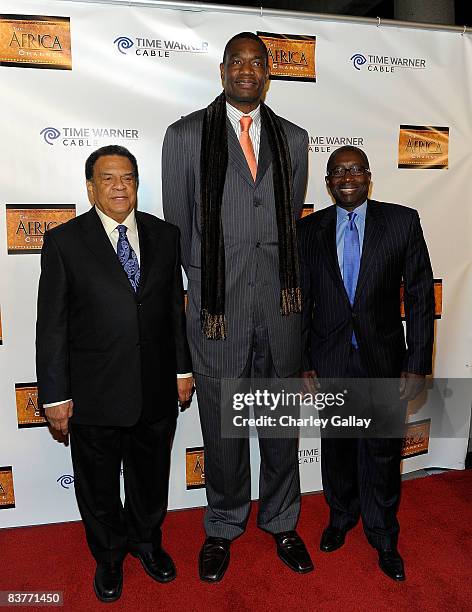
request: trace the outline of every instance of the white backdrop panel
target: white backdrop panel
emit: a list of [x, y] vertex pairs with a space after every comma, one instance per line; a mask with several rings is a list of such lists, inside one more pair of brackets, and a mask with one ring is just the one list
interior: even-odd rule
[[[160, 8], [92, 4], [63, 1], [2, 0], [2, 13], [70, 16], [73, 70], [69, 71], [0, 67], [2, 95], [0, 166], [0, 227], [5, 228], [5, 204], [76, 204], [78, 215], [88, 209], [83, 170], [85, 159], [97, 147], [115, 142], [127, 146], [137, 157], [140, 169], [139, 208], [162, 217], [160, 178], [161, 146], [166, 127], [183, 115], [207, 105], [221, 90], [219, 65], [226, 40], [241, 30], [317, 36], [317, 82], [271, 81], [266, 101], [280, 114], [307, 129], [311, 137], [310, 168], [307, 202], [320, 209], [332, 203], [323, 183], [327, 157], [336, 146], [326, 142], [336, 137], [359, 138], [370, 158], [374, 198], [406, 204], [419, 210], [436, 277], [443, 279], [443, 317], [436, 323], [435, 376], [470, 378], [472, 331], [468, 320], [472, 305], [470, 182], [472, 129], [471, 98], [472, 41], [469, 36], [448, 32], [409, 29], [254, 14], [172, 10]], [[69, 449], [54, 441], [46, 428], [17, 429], [14, 383], [35, 381], [34, 350], [35, 301], [39, 271], [39, 255], [7, 255], [6, 231], [0, 231], [0, 301], [4, 342], [0, 349], [0, 417], [0, 465], [13, 465], [16, 508], [0, 511], [0, 527], [78, 519], [72, 485], [60, 477], [72, 474]], [[398, 129], [402, 124], [450, 127], [449, 170], [398, 169]], [[169, 508], [194, 507], [205, 503], [204, 489], [186, 490], [184, 449], [203, 445], [196, 403], [180, 417], [173, 450]], [[468, 433], [459, 438], [430, 441], [430, 453], [404, 461], [404, 471], [430, 466], [463, 468]], [[169, 52], [169, 57], [143, 57], [135, 54], [137, 37], [208, 44], [208, 53]], [[300, 467], [303, 492], [321, 489], [319, 440], [300, 440]], [[395, 68], [394, 73], [369, 70], [369, 56], [424, 59], [425, 69]], [[134, 130], [137, 136], [130, 139], [93, 136], [71, 144], [71, 130], [99, 130], [107, 128]], [[256, 440], [252, 440], [252, 494], [257, 497], [259, 460]], [[49, 145], [39, 134], [46, 126], [58, 129], [61, 135]], [[113, 41], [123, 35], [133, 40], [134, 46], [122, 53]], [[350, 58], [361, 53], [367, 61], [357, 70]], [[466, 416], [471, 407], [466, 398], [462, 407]]]

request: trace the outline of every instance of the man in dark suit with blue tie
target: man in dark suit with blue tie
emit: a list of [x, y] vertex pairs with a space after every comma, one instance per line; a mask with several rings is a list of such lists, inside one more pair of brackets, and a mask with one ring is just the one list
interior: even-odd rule
[[[431, 373], [434, 326], [434, 299], [432, 270], [418, 215], [414, 209], [368, 199], [371, 174], [366, 154], [356, 147], [344, 146], [332, 153], [327, 164], [326, 183], [336, 203], [301, 220], [298, 229], [303, 301], [304, 376], [316, 386], [321, 379], [397, 379], [390, 410], [398, 411], [397, 416], [404, 421], [407, 401], [413, 399], [423, 388], [425, 375]], [[361, 518], [368, 541], [378, 552], [380, 569], [394, 580], [405, 580], [404, 564], [397, 548], [399, 525], [396, 515], [400, 493], [400, 462], [402, 438], [384, 431], [375, 438], [322, 438], [322, 471], [324, 494], [330, 509], [330, 521], [321, 538], [320, 549], [325, 552], [333, 552], [344, 544], [346, 534]], [[406, 325], [406, 347], [400, 311], [400, 286], [403, 281]]]
[[[66, 435], [70, 431], [75, 491], [89, 546], [97, 564], [94, 580], [95, 593], [101, 601], [110, 602], [120, 598], [122, 587], [122, 562], [128, 551], [138, 558], [151, 578], [159, 582], [168, 582], [176, 576], [173, 560], [161, 547], [161, 525], [166, 515], [171, 444], [177, 418], [177, 399], [183, 402], [190, 400], [192, 385], [190, 354], [186, 338], [184, 304], [180, 259], [179, 232], [177, 228], [151, 215], [137, 211], [138, 166], [135, 158], [125, 147], [110, 145], [93, 152], [85, 163], [87, 190], [92, 210], [45, 233], [41, 260], [36, 341], [39, 396], [51, 426]], [[122, 461], [126, 500], [123, 508], [120, 498], [120, 469]]]

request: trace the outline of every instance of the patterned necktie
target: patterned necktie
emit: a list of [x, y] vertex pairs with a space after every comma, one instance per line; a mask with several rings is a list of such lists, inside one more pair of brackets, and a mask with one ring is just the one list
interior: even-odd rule
[[242, 148], [254, 181], [255, 181], [257, 173], [257, 163], [254, 151], [252, 142], [250, 137], [249, 130], [253, 120], [250, 116], [243, 116], [240, 120], [241, 129], [240, 142]]
[[139, 284], [140, 272], [138, 259], [128, 240], [126, 233], [128, 228], [124, 225], [118, 225], [117, 227], [119, 234], [117, 245], [117, 253], [119, 260], [125, 271], [134, 291], [137, 292]]
[[[351, 306], [353, 306], [360, 266], [360, 247], [358, 231], [355, 223], [356, 213], [350, 212], [348, 215], [348, 222], [345, 229], [344, 242], [343, 265], [343, 280]], [[352, 344], [357, 348], [357, 340], [353, 331], [352, 340]]]

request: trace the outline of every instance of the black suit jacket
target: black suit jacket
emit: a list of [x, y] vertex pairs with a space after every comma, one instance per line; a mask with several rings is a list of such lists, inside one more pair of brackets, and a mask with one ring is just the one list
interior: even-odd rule
[[[415, 210], [398, 205], [368, 200], [361, 262], [354, 304], [352, 308], [345, 290], [338, 262], [336, 244], [336, 206], [331, 206], [306, 217], [299, 222], [298, 231], [303, 300], [303, 370], [315, 369], [320, 377], [345, 377], [350, 350], [352, 333], [354, 329], [363, 361], [369, 377], [397, 377], [402, 370], [420, 374], [431, 373], [434, 330], [434, 300], [433, 277], [428, 251], [423, 237], [418, 214]], [[400, 286], [404, 280], [404, 297], [406, 324], [406, 348], [400, 312]]]
[[51, 403], [72, 398], [74, 405], [73, 422], [90, 425], [127, 426], [136, 423], [142, 412], [150, 422], [159, 419], [163, 411], [176, 410], [176, 373], [192, 371], [185, 331], [185, 319], [179, 249], [179, 232], [176, 227], [146, 213], [136, 212], [140, 248], [141, 274], [138, 295], [134, 292], [97, 214], [93, 208], [88, 212], [45, 233], [41, 262], [42, 271], [39, 284], [36, 344], [37, 350], [37, 374], [40, 403]]

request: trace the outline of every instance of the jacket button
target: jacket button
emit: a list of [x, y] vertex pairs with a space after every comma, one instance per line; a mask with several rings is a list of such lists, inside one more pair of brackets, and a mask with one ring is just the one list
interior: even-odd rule
[[138, 307], [141, 307], [142, 305], [141, 301], [140, 303], [139, 301], [137, 304]]
[[352, 316], [355, 320], [358, 316], [357, 313], [352, 313]]
[[259, 207], [262, 203], [258, 198], [255, 198], [254, 201], [254, 205], [255, 207]]
[[261, 244], [262, 243], [258, 242], [256, 244], [256, 248], [260, 248]]

